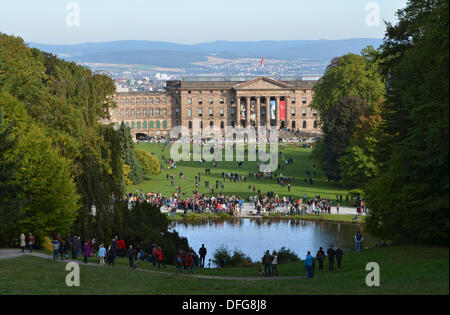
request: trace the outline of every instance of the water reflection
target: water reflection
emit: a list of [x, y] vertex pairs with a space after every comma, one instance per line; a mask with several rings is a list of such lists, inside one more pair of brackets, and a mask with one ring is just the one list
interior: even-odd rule
[[[326, 248], [331, 245], [338, 246], [345, 251], [354, 250], [354, 236], [361, 227], [359, 224], [342, 224], [316, 221], [294, 220], [281, 220], [243, 219], [235, 218], [227, 221], [208, 220], [197, 222], [179, 222], [173, 223], [172, 228], [179, 232], [179, 234], [188, 238], [191, 247], [197, 250], [204, 244], [208, 250], [208, 258], [210, 258], [216, 248], [223, 244], [232, 249], [240, 249], [254, 260], [259, 260], [266, 250], [277, 250], [284, 246], [294, 251], [303, 259], [308, 250], [315, 254], [320, 247]], [[374, 243], [370, 236], [364, 233], [364, 246], [373, 247]]]

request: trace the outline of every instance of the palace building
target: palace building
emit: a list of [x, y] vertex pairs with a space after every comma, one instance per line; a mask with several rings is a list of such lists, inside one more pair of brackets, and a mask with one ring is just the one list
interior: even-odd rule
[[182, 125], [192, 131], [194, 123], [198, 123], [200, 129], [210, 126], [216, 126], [224, 130], [229, 126], [275, 126], [281, 129], [297, 130], [309, 133], [320, 133], [317, 112], [309, 107], [313, 94], [312, 89], [318, 78], [298, 77], [211, 77], [187, 77], [174, 81], [167, 81], [166, 91], [162, 93], [142, 92], [116, 93], [117, 107], [110, 112], [110, 122], [118, 124], [123, 122], [131, 128], [132, 135], [137, 138], [148, 136], [168, 136], [172, 127]]

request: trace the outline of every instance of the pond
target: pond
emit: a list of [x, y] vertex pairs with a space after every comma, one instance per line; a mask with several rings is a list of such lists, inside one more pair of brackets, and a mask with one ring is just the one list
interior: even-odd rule
[[[295, 252], [300, 258], [304, 259], [308, 250], [315, 256], [320, 246], [326, 250], [330, 245], [341, 247], [345, 251], [354, 250], [354, 236], [362, 226], [358, 224], [335, 223], [299, 220], [280, 220], [272, 221], [260, 219], [234, 219], [236, 220], [196, 222], [174, 222], [171, 227], [188, 240], [190, 245], [196, 252], [203, 243], [209, 252], [205, 260], [211, 259], [215, 250], [222, 245], [227, 246], [230, 250], [237, 249], [241, 250], [254, 261], [259, 261], [266, 250], [273, 251], [285, 247]], [[376, 242], [362, 230], [364, 238], [363, 247], [372, 247]]]

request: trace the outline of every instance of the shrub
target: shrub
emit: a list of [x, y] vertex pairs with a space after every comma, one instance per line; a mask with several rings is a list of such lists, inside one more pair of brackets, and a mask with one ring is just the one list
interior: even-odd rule
[[285, 247], [282, 247], [281, 249], [277, 251], [278, 257], [278, 263], [281, 264], [300, 261], [300, 259], [295, 252]]
[[42, 242], [41, 244], [42, 248], [46, 251], [53, 251], [53, 247], [51, 239], [47, 236], [45, 236], [42, 238]]
[[135, 150], [137, 157], [141, 164], [143, 170], [146, 176], [146, 179], [150, 179], [150, 175], [160, 174], [161, 170], [161, 166], [160, 162], [157, 157], [153, 156], [148, 152], [144, 150], [138, 149]]
[[234, 249], [233, 254], [231, 254], [231, 250], [225, 245], [221, 245], [220, 247], [216, 249], [213, 255], [213, 262], [216, 266], [220, 266], [220, 262], [223, 260], [225, 261], [225, 265], [234, 267], [241, 266], [246, 266], [253, 265], [251, 258], [244, 253], [238, 249]]

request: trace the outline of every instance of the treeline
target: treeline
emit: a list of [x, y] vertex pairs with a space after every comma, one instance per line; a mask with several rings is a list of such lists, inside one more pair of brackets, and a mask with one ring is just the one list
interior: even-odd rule
[[346, 188], [358, 190], [367, 201], [371, 214], [367, 221], [367, 226], [373, 235], [380, 238], [401, 241], [418, 241], [448, 244], [449, 228], [449, 113], [448, 88], [449, 76], [448, 69], [449, 47], [448, 0], [410, 0], [406, 8], [397, 12], [398, 25], [387, 24], [387, 32], [382, 46], [377, 50], [370, 47], [362, 51], [361, 55], [348, 54], [333, 60], [321, 81], [315, 88], [315, 94], [312, 106], [318, 110], [322, 119], [323, 137], [315, 148], [313, 155], [316, 162], [321, 164], [328, 179], [342, 183]]
[[[148, 170], [149, 159], [152, 165], [160, 165], [148, 152], [136, 155], [129, 129], [123, 126], [116, 131], [111, 125], [103, 125], [98, 121], [108, 117], [110, 108], [115, 106], [114, 98], [115, 86], [111, 78], [93, 73], [87, 68], [61, 60], [54, 56], [26, 46], [22, 39], [0, 33], [0, 245], [7, 245], [21, 233], [33, 233], [38, 239], [57, 233], [65, 236], [70, 232], [86, 238], [94, 237], [100, 240], [108, 239], [119, 232], [126, 216], [119, 202], [123, 197], [125, 184], [129, 182], [138, 183], [157, 170]], [[95, 204], [96, 216], [91, 216], [91, 208]]]

